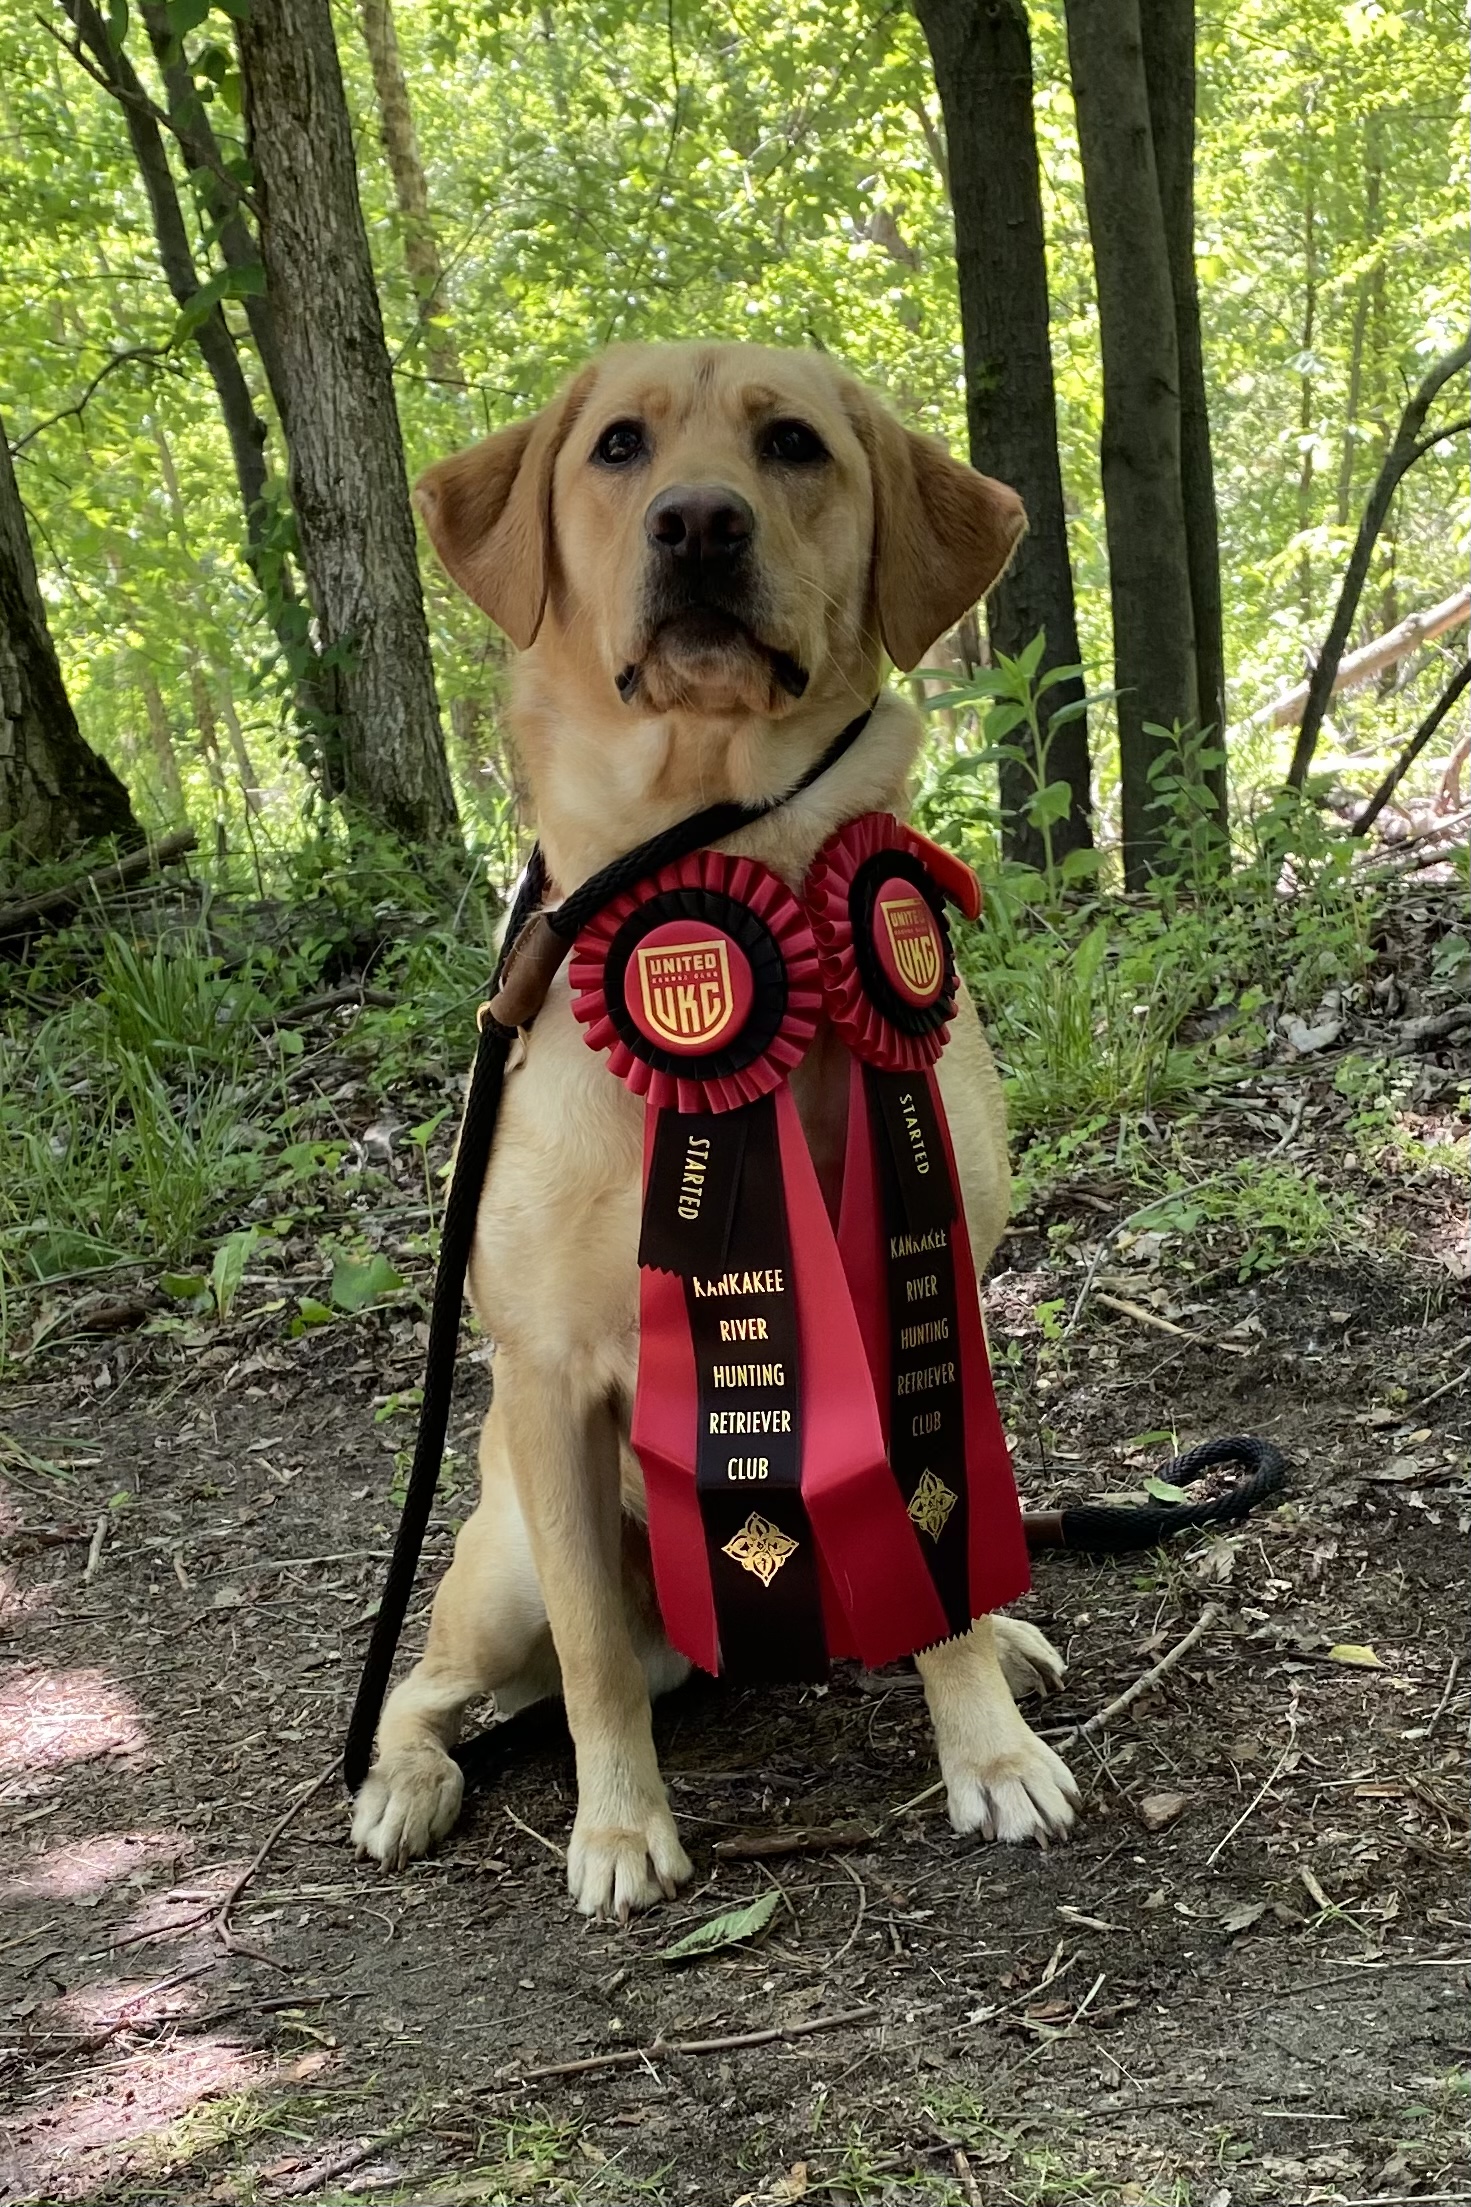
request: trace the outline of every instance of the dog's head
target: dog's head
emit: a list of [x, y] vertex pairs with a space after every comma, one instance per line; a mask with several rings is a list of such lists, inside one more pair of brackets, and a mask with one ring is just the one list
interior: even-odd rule
[[883, 649], [906, 671], [998, 578], [1026, 524], [1016, 493], [952, 459], [934, 442], [904, 429], [875, 398], [823, 356], [733, 344], [620, 347], [582, 370], [540, 413], [427, 470], [415, 500], [449, 574], [523, 650], [552, 637], [630, 705], [780, 716], [815, 683], [865, 692]]

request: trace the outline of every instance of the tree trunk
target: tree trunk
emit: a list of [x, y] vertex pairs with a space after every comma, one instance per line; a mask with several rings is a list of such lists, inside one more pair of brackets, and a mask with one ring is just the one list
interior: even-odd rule
[[1109, 563], [1119, 735], [1125, 881], [1142, 887], [1165, 853], [1150, 768], [1170, 750], [1165, 738], [1146, 733], [1146, 724], [1187, 729], [1198, 725], [1199, 707], [1188, 543], [1182, 494], [1179, 361], [1169, 255], [1153, 147], [1138, 0], [1066, 0], [1067, 34], [1098, 300], [1103, 371], [1102, 473]]
[[145, 666], [139, 676], [151, 746], [161, 787], [164, 812], [172, 825], [187, 818], [187, 807], [171, 728], [164, 699], [152, 671]]
[[[1377, 258], [1358, 280], [1351, 336], [1346, 413], [1336, 503], [1336, 522], [1341, 529], [1347, 527], [1351, 512], [1364, 390], [1364, 366], [1372, 305], [1382, 278], [1382, 260]], [[1368, 118], [1365, 162], [1365, 239], [1371, 249], [1379, 242], [1383, 172], [1379, 117]]]
[[[1195, 638], [1198, 701], [1201, 724], [1213, 731], [1208, 747], [1224, 754], [1226, 741], [1225, 656], [1217, 506], [1195, 258], [1196, 37], [1194, 0], [1139, 0], [1152, 138], [1173, 292], [1180, 385], [1181, 479]], [[1220, 828], [1227, 827], [1227, 775], [1225, 759], [1206, 774]]]
[[1397, 431], [1367, 501], [1325, 642], [1311, 673], [1299, 733], [1287, 778], [1288, 787], [1301, 789], [1307, 773], [1368, 574], [1373, 553], [1403, 475], [1436, 444], [1471, 428], [1471, 420], [1460, 420], [1421, 435], [1427, 414], [1444, 386], [1471, 366], [1470, 337], [1434, 363], [1403, 411]]
[[1316, 332], [1318, 275], [1316, 187], [1310, 104], [1304, 165], [1303, 218], [1304, 295], [1300, 351], [1299, 470], [1297, 493], [1297, 528], [1301, 542], [1298, 580], [1301, 616], [1306, 627], [1313, 622], [1312, 561], [1306, 540], [1312, 524], [1312, 491], [1314, 476], [1313, 431], [1315, 406], [1312, 350]]
[[418, 310], [424, 356], [430, 379], [462, 389], [463, 374], [455, 343], [442, 322], [446, 309], [443, 269], [430, 212], [427, 183], [415, 131], [390, 0], [361, 0], [361, 22], [372, 71], [379, 116], [381, 138], [393, 182], [400, 221], [405, 266]]
[[79, 845], [108, 835], [135, 842], [140, 836], [125, 789], [110, 767], [86, 745], [80, 733], [51, 639], [8, 443], [0, 425], [0, 839], [0, 878], [15, 866], [52, 860]]
[[[946, 124], [945, 169], [953, 208], [967, 395], [970, 458], [974, 465], [1019, 490], [1030, 526], [1012, 566], [987, 600], [987, 622], [992, 647], [1015, 657], [1040, 629], [1048, 639], [1042, 667], [1076, 665], [1080, 659], [1057, 435], [1043, 218], [1034, 123], [1031, 48], [1024, 0], [916, 0]], [[1045, 779], [1070, 786], [1071, 810], [1053, 829], [1054, 857], [1091, 844], [1090, 761], [1084, 715], [1055, 731]], [[1025, 766], [1005, 761], [999, 771], [1005, 855], [1038, 868], [1044, 861], [1043, 837], [1023, 816], [1023, 802], [1037, 785]], [[1084, 686], [1076, 681], [1054, 687], [1046, 700], [1052, 709], [1081, 700]]]
[[[323, 778], [331, 788], [329, 708], [332, 693], [303, 634], [301, 612], [281, 552], [269, 542], [265, 451], [268, 429], [256, 410], [224, 312], [216, 305], [191, 332], [214, 385], [230, 445], [245, 521], [245, 554], [287, 667], [293, 671], [298, 716], [323, 757]], [[125, 51], [114, 45], [93, 0], [63, 0], [69, 17], [121, 110], [150, 206], [161, 266], [177, 306], [187, 308], [200, 288], [199, 274], [164, 141], [145, 90]], [[165, 76], [171, 109], [178, 100], [185, 107], [186, 161], [212, 180], [204, 205], [220, 227], [220, 243], [230, 266], [256, 265], [260, 258], [242, 218], [207, 164], [220, 153], [183, 64], [175, 61]], [[250, 309], [267, 303], [247, 298], [247, 312], [277, 408], [282, 411], [271, 368], [280, 358], [270, 314], [252, 315]], [[167, 34], [166, 17], [157, 27]]]
[[261, 210], [261, 246], [280, 339], [293, 502], [322, 648], [333, 664], [345, 795], [354, 807], [411, 841], [458, 839], [458, 824], [440, 727], [392, 379], [355, 175], [353, 148], [328, 0], [255, 0], [237, 26], [249, 147]]

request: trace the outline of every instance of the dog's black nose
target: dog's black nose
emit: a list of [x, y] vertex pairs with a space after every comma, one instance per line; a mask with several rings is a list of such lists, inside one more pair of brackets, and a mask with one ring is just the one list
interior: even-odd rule
[[749, 545], [756, 521], [750, 505], [736, 492], [721, 486], [670, 486], [660, 493], [649, 506], [645, 519], [646, 534], [651, 545], [668, 559], [693, 566], [732, 566]]

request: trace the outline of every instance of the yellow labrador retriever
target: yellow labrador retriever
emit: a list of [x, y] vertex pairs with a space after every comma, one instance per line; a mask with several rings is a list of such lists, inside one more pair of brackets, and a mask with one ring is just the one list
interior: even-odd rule
[[[428, 470], [416, 497], [447, 571], [518, 646], [511, 723], [557, 894], [703, 804], [788, 791], [878, 693], [862, 736], [809, 788], [726, 846], [758, 857], [798, 888], [814, 854], [840, 824], [872, 810], [901, 809], [922, 726], [910, 702], [880, 688], [886, 656], [906, 671], [997, 579], [1025, 525], [1018, 498], [905, 428], [823, 355], [694, 343], [618, 349], [585, 368], [541, 413]], [[446, 1751], [470, 1702], [490, 1694], [505, 1713], [560, 1690], [576, 1749], [579, 1802], [568, 1854], [569, 1890], [581, 1911], [627, 1916], [690, 1876], [653, 1749], [649, 1702], [689, 1668], [664, 1642], [648, 1571], [641, 1476], [627, 1439], [636, 1370], [643, 1108], [588, 1048], [573, 1017], [565, 967], [509, 1071], [469, 1276], [474, 1307], [494, 1346], [494, 1399], [481, 1436], [482, 1495], [436, 1598], [425, 1656], [389, 1697], [352, 1828], [360, 1852], [399, 1867], [445, 1835], [461, 1806], [461, 1775]], [[1016, 1842], [1064, 1835], [1078, 1801], [1069, 1771], [1018, 1715], [1012, 1691], [1058, 1683], [1062, 1664], [1036, 1629], [999, 1616], [918, 1658], [955, 1830]], [[1008, 1179], [1002, 1097], [991, 1057], [967, 1002], [939, 1066], [977, 1267], [985, 1267], [1007, 1217]], [[830, 1191], [841, 1158], [846, 1080], [840, 1051], [821, 1033], [792, 1083], [819, 1175]]]

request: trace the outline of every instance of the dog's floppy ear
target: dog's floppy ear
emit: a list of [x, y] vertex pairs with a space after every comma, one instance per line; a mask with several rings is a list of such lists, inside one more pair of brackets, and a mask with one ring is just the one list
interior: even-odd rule
[[983, 596], [1004, 570], [1026, 528], [1025, 510], [1015, 491], [950, 457], [936, 441], [906, 429], [867, 393], [859, 391], [854, 423], [870, 461], [874, 494], [873, 591], [882, 642], [897, 668], [907, 672], [919, 663], [927, 649]]
[[501, 430], [471, 448], [430, 467], [414, 485], [414, 501], [439, 558], [455, 582], [523, 650], [533, 642], [543, 618], [550, 583], [552, 470], [559, 450], [590, 389], [595, 372], [590, 366], [564, 387], [540, 413]]

